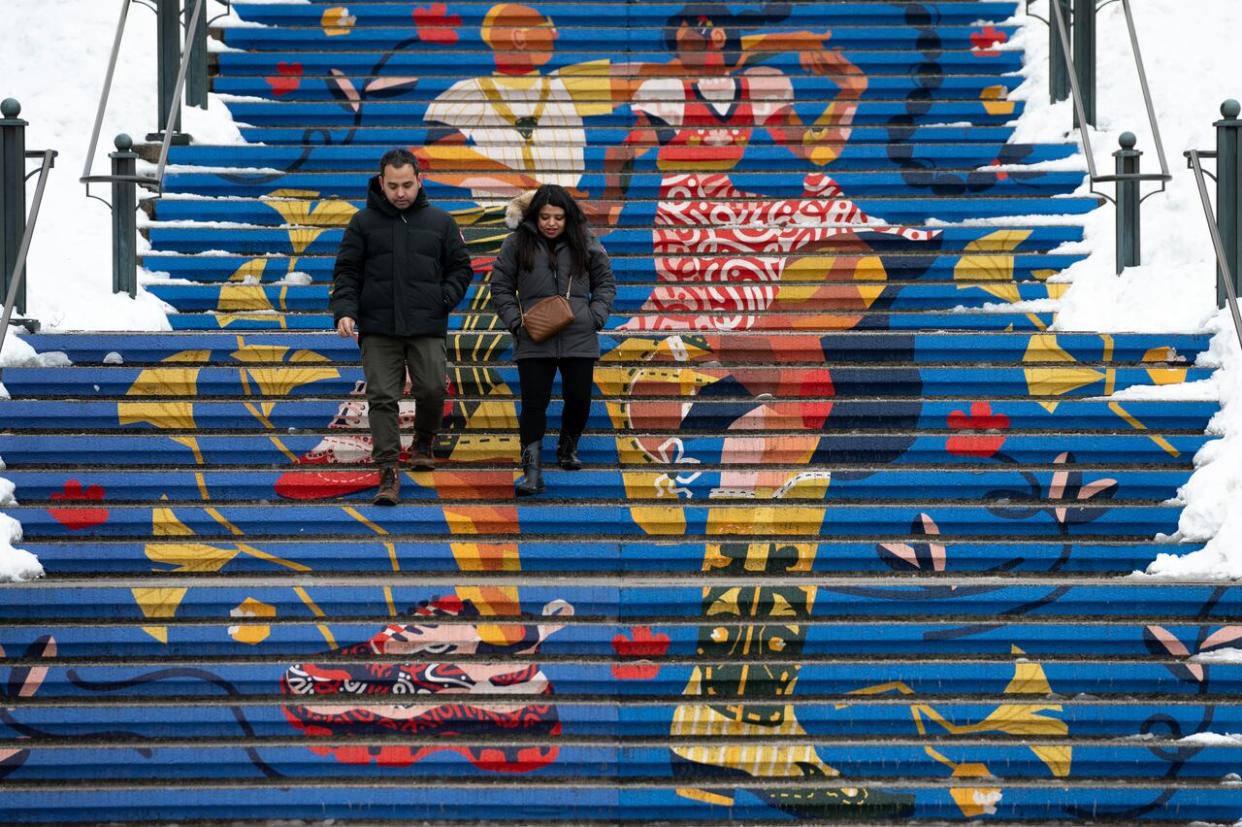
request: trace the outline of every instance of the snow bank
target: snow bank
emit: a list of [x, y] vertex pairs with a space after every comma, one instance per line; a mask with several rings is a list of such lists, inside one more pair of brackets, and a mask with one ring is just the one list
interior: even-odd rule
[[[1087, 259], [1055, 278], [1073, 283], [1063, 298], [1055, 329], [1146, 332], [1213, 331], [1212, 349], [1200, 363], [1222, 367], [1208, 382], [1127, 392], [1126, 398], [1219, 399], [1223, 408], [1209, 429], [1223, 438], [1208, 445], [1195, 457], [1196, 474], [1178, 495], [1187, 504], [1176, 534], [1163, 540], [1206, 546], [1182, 557], [1174, 545], [1150, 566], [1148, 575], [1191, 579], [1242, 577], [1242, 357], [1228, 312], [1216, 308], [1215, 259], [1193, 174], [1186, 169], [1182, 153], [1186, 149], [1213, 149], [1221, 102], [1242, 96], [1242, 53], [1233, 46], [1232, 35], [1242, 23], [1242, 6], [1234, 0], [1196, 0], [1195, 12], [1200, 25], [1184, 26], [1185, 3], [1180, 0], [1148, 0], [1133, 4], [1135, 23], [1172, 178], [1166, 193], [1150, 197], [1142, 207], [1142, 265], [1115, 275], [1115, 211], [1110, 204], [1086, 217], [1086, 248], [1092, 251]], [[1137, 135], [1145, 172], [1159, 171], [1154, 142], [1146, 117], [1121, 5], [1109, 4], [1099, 15], [1098, 128], [1091, 133], [1098, 172], [1111, 174], [1120, 135], [1127, 130]], [[1071, 103], [1049, 104], [1047, 92], [1048, 30], [1034, 20], [1016, 39], [1027, 51], [1026, 80], [1015, 94], [1028, 102], [1017, 124], [1016, 141], [1040, 141], [1071, 132]], [[1049, 3], [1042, 0], [1031, 10], [1046, 17]], [[1112, 185], [1101, 185], [1102, 191], [1112, 195]]]
[[[4, 0], [6, 44], [0, 51], [0, 98], [14, 97], [22, 103], [21, 117], [29, 122], [27, 144], [30, 149], [54, 149], [60, 153], [50, 177], [28, 264], [28, 312], [48, 329], [168, 330], [164, 304], [141, 289], [136, 299], [111, 293], [111, 213], [105, 204], [87, 198], [78, 178], [83, 174], [86, 153], [120, 5], [98, 0]], [[131, 10], [108, 109], [92, 171], [106, 175], [115, 135], [124, 131], [140, 141], [156, 128], [155, 17], [141, 8]], [[237, 143], [242, 141], [224, 106], [213, 97], [209, 111], [185, 108], [182, 126], [200, 143]], [[225, 9], [217, 0], [210, 0], [208, 10], [213, 17]], [[71, 42], [60, 37], [69, 19], [74, 26]], [[94, 186], [93, 194], [109, 198], [108, 186]]]

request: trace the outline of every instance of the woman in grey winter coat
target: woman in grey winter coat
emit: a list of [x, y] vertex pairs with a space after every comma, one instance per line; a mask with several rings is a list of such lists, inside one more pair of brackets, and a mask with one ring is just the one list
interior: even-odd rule
[[[578, 441], [589, 418], [595, 361], [600, 357], [598, 334], [608, 320], [616, 290], [608, 254], [591, 232], [581, 208], [562, 186], [546, 185], [512, 200], [505, 221], [515, 230], [504, 242], [493, 267], [490, 284], [493, 309], [514, 337], [514, 357], [518, 366], [521, 395], [520, 426], [524, 477], [515, 485], [518, 496], [534, 495], [544, 490], [540, 452], [553, 381], [558, 370], [561, 376], [563, 407], [556, 461], [566, 470], [579, 470], [582, 466], [577, 454]], [[545, 298], [568, 293], [575, 320], [554, 336], [536, 344], [523, 328], [523, 310]]]

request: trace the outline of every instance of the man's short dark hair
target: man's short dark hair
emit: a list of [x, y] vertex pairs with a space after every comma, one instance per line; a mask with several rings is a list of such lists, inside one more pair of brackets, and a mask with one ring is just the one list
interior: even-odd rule
[[379, 166], [382, 177], [387, 167], [393, 167], [397, 168], [405, 166], [412, 166], [416, 175], [419, 175], [420, 170], [417, 158], [407, 149], [399, 148], [388, 151], [381, 157]]

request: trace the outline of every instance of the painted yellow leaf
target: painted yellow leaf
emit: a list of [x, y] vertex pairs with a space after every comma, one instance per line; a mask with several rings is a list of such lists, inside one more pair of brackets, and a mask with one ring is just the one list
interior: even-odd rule
[[254, 258], [244, 263], [229, 277], [228, 281], [233, 282], [262, 281], [266, 268], [268, 260], [265, 258]]
[[286, 224], [301, 226], [334, 227], [344, 227], [358, 210], [346, 200], [336, 199], [314, 200], [319, 198], [320, 193], [316, 191], [282, 189], [274, 191], [268, 195], [267, 205], [281, 215]]
[[148, 559], [157, 564], [170, 567], [170, 571], [176, 573], [213, 573], [218, 572], [239, 554], [237, 547], [220, 547], [207, 544], [189, 543], [180, 544], [158, 543], [148, 543], [145, 548], [145, 553]]
[[274, 308], [262, 285], [234, 284], [224, 284], [220, 286], [216, 310], [223, 312], [273, 310]]
[[1030, 746], [1031, 751], [1047, 766], [1055, 778], [1069, 778], [1072, 764], [1072, 754], [1073, 750], [1071, 746]]
[[685, 533], [686, 525], [684, 512], [682, 508], [675, 506], [651, 506], [649, 507], [635, 507], [630, 509], [631, 516], [635, 524], [649, 535], [670, 536], [679, 536]]
[[188, 589], [184, 588], [132, 588], [131, 592], [143, 616], [150, 619], [169, 619], [175, 617], [176, 612]]
[[264, 313], [219, 313], [214, 317], [219, 329], [227, 329], [233, 325], [249, 322], [259, 322], [270, 326], [274, 321], [276, 329], [287, 329], [287, 319], [284, 315], [272, 312]]
[[270, 367], [272, 368], [248, 368], [244, 371], [257, 385], [262, 395], [269, 396], [286, 396], [294, 389], [317, 382], [335, 379], [340, 376], [339, 371], [333, 368]]
[[1099, 371], [1084, 367], [1066, 368], [1030, 368], [1024, 369], [1029, 394], [1036, 396], [1057, 396], [1064, 395], [1099, 382], [1105, 378], [1105, 374]]
[[144, 397], [193, 396], [197, 395], [197, 384], [200, 368], [176, 367], [158, 367], [143, 369], [125, 394], [131, 397]]
[[180, 521], [170, 507], [157, 507], [152, 510], [152, 536], [163, 537], [190, 537], [195, 536], [193, 530]]
[[948, 791], [965, 818], [978, 818], [982, 816], [996, 814], [998, 805], [1003, 798], [1003, 789], [994, 787], [953, 787]]
[[158, 428], [172, 430], [192, 430], [196, 428], [194, 416], [194, 407], [192, 402], [153, 401], [155, 402], [117, 402], [118, 424], [123, 425], [142, 423], [148, 423]]
[[1022, 360], [1028, 363], [1074, 363], [1078, 361], [1061, 347], [1055, 334], [1034, 334], [1029, 338], [1028, 344]]

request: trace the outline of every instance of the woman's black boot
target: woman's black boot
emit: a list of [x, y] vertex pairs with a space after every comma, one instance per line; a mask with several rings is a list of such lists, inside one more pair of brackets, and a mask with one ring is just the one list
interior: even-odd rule
[[582, 470], [583, 465], [577, 454], [578, 437], [573, 437], [562, 434], [559, 440], [557, 450], [557, 461], [562, 469], [570, 471]]
[[516, 496], [532, 496], [543, 492], [545, 487], [542, 475], [540, 450], [542, 442], [536, 441], [522, 447], [522, 459], [523, 475], [515, 485]]

